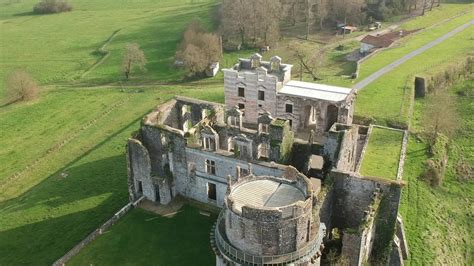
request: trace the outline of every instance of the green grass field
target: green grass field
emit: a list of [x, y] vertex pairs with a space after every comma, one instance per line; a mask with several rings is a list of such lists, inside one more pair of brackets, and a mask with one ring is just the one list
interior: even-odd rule
[[[31, 15], [31, 9], [38, 0], [0, 0], [0, 100], [4, 91], [3, 83], [7, 74], [18, 68], [27, 69], [43, 86], [40, 98], [36, 101], [0, 107], [0, 166], [0, 265], [38, 265], [49, 264], [61, 256], [106, 220], [128, 201], [127, 193], [124, 145], [130, 134], [138, 128], [141, 117], [156, 105], [176, 95], [182, 95], [219, 102], [223, 101], [222, 76], [193, 83], [176, 85], [154, 84], [180, 80], [183, 73], [172, 68], [174, 52], [185, 26], [193, 19], [198, 19], [210, 28], [214, 28], [210, 15], [215, 11], [217, 0], [69, 0], [74, 6], [74, 12], [41, 16]], [[121, 55], [126, 42], [138, 42], [144, 50], [149, 62], [146, 73], [137, 73], [130, 82], [124, 82], [120, 70]], [[106, 246], [101, 237], [97, 245], [113, 253], [100, 255], [89, 249], [74, 262], [80, 264], [88, 263], [92, 260], [101, 264], [107, 264], [115, 253], [115, 247]], [[110, 241], [121, 241], [121, 228], [139, 230], [148, 214], [135, 210], [111, 236]], [[88, 72], [102, 58], [97, 51], [116, 32], [115, 36], [104, 48], [111, 53], [104, 62]], [[225, 54], [223, 66], [232, 66], [237, 56], [246, 56], [253, 51]], [[206, 235], [206, 250], [208, 230], [204, 230], [195, 233]], [[328, 75], [341, 71], [338, 65]], [[96, 86], [114, 82], [114, 87]], [[155, 250], [148, 250], [146, 256], [154, 256]], [[133, 256], [142, 255], [143, 246]], [[164, 243], [156, 237], [153, 243]], [[193, 216], [192, 210], [183, 217]], [[183, 257], [181, 262], [188, 262], [189, 258]], [[331, 52], [335, 59], [341, 55]], [[116, 248], [125, 248], [123, 242]], [[143, 84], [141, 87], [126, 84]]]
[[[379, 124], [407, 124], [410, 116], [410, 107], [412, 103], [413, 87], [412, 81], [415, 75], [444, 69], [446, 65], [460, 60], [464, 60], [467, 54], [472, 54], [474, 50], [474, 44], [471, 39], [473, 32], [473, 27], [471, 27], [444, 42], [413, 58], [377, 80], [370, 84], [359, 93], [356, 106], [356, 116], [361, 117], [369, 117]], [[366, 77], [380, 68], [396, 60], [414, 49], [418, 48], [472, 19], [474, 12], [470, 12], [469, 14], [463, 15], [446, 23], [407, 38], [402, 41], [399, 45], [387, 50], [381, 52], [367, 60], [361, 65], [360, 80]]]
[[[445, 178], [441, 187], [433, 188], [425, 181], [420, 178], [425, 168], [424, 162], [428, 159], [428, 144], [414, 138], [410, 139], [404, 173], [408, 185], [404, 188], [400, 212], [404, 218], [411, 255], [408, 265], [473, 265], [474, 261], [473, 251], [474, 243], [472, 238], [474, 234], [473, 223], [474, 182], [470, 181], [460, 181], [457, 174], [456, 167], [460, 161], [465, 161], [474, 166], [474, 149], [473, 130], [474, 120], [472, 116], [474, 112], [473, 97], [474, 82], [471, 80], [458, 85], [452, 92], [471, 90], [469, 96], [456, 96], [458, 111], [461, 117], [461, 127], [451, 142], [448, 166]], [[417, 101], [417, 109], [421, 111], [424, 105], [423, 101]], [[415, 116], [415, 121], [420, 116]]]
[[373, 176], [396, 180], [397, 176], [402, 144], [404, 134], [403, 132], [374, 127], [370, 136], [364, 157], [362, 163], [360, 173], [365, 176]]
[[[19, 1], [1, 0], [0, 27], [2, 46], [0, 66], [0, 93], [3, 92], [3, 80], [8, 73], [15, 69], [22, 68], [26, 69], [42, 84], [51, 84], [76, 82], [81, 83], [99, 83], [116, 82], [124, 79], [120, 71], [123, 49], [128, 42], [137, 42], [143, 49], [148, 60], [147, 72], [134, 75], [133, 80], [142, 82], [157, 81], [162, 82], [180, 79], [182, 75], [181, 71], [176, 71], [172, 66], [175, 50], [181, 37], [181, 33], [189, 22], [196, 19], [210, 27], [210, 14], [216, 6], [216, 0], [166, 0], [162, 1], [144, 0], [137, 1], [119, 0], [71, 0], [74, 7], [73, 12], [39, 16], [30, 14], [36, 0], [25, 0]], [[94, 64], [102, 58], [97, 51], [113, 33], [120, 30], [116, 36], [106, 48], [110, 53], [109, 58], [81, 80], [81, 76]]]
[[[79, 83], [104, 83], [121, 80], [119, 64], [122, 49], [126, 42], [138, 42], [144, 49], [149, 61], [147, 73], [134, 76], [133, 83], [144, 83], [179, 79], [182, 73], [174, 71], [170, 66], [181, 33], [187, 23], [194, 19], [199, 19], [211, 27], [209, 14], [215, 9], [215, 1], [89, 1], [83, 0], [71, 1], [75, 7], [74, 11], [69, 13], [41, 16], [30, 15], [34, 1], [16, 1], [0, 0], [0, 29], [2, 42], [0, 68], [0, 92], [3, 92], [3, 79], [7, 73], [17, 68], [27, 68], [42, 85], [57, 85], [43, 87], [40, 98], [36, 101], [0, 107], [0, 143], [5, 148], [0, 150], [0, 240], [0, 265], [28, 264], [49, 264], [61, 256], [111, 216], [128, 201], [126, 179], [124, 144], [132, 132], [136, 130], [143, 115], [160, 103], [176, 95], [182, 95], [219, 102], [223, 101], [222, 83], [208, 79], [193, 85], [160, 86], [102, 87], [82, 88]], [[94, 52], [118, 29], [122, 29], [106, 48], [111, 51], [109, 58], [81, 80], [78, 78], [100, 59]]]
[[71, 260], [67, 265], [148, 265], [152, 262], [156, 265], [214, 265], [215, 257], [210, 247], [209, 238], [211, 227], [216, 219], [216, 215], [204, 216], [199, 214], [199, 210], [186, 204], [173, 218], [168, 218], [144, 211], [140, 209], [134, 209], [108, 231], [87, 247], [78, 255]]

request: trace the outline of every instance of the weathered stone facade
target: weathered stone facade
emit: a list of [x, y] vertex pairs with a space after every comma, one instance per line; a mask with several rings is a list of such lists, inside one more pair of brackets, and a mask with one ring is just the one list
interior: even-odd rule
[[249, 59], [242, 59], [231, 69], [224, 69], [225, 83], [225, 94], [226, 108], [230, 109], [236, 106], [244, 113], [243, 122], [249, 124], [256, 124], [259, 116], [263, 113], [268, 112], [279, 118], [291, 121], [293, 132], [313, 129], [317, 135], [322, 135], [329, 130], [334, 123], [351, 124], [355, 97], [355, 92], [349, 89], [303, 82], [291, 81], [291, 75], [292, 65], [283, 64], [280, 58], [276, 56], [271, 58], [269, 62], [263, 61], [259, 54], [255, 54]]
[[[218, 221], [215, 233], [217, 247], [220, 253], [221, 260], [233, 265], [250, 263], [265, 264], [276, 264], [313, 265], [318, 264], [322, 242], [325, 233], [324, 224], [320, 225], [318, 216], [313, 216], [313, 191], [311, 183], [306, 177], [293, 168], [288, 168], [280, 179], [274, 176], [257, 176], [251, 175], [240, 179], [230, 187], [226, 197], [226, 203]], [[269, 195], [266, 191], [260, 194], [260, 190], [250, 191], [251, 195], [241, 195], [247, 193], [241, 186], [258, 186], [267, 183], [279, 183], [278, 188]], [[260, 199], [261, 196], [269, 198], [261, 202], [254, 202], [255, 198]], [[274, 199], [282, 196], [284, 199]], [[254, 203], [249, 205], [249, 201]], [[281, 189], [282, 184], [285, 188]]]
[[[351, 89], [291, 81], [291, 65], [283, 64], [278, 56], [266, 63], [257, 53], [249, 59], [241, 59], [235, 68], [224, 70], [226, 104], [221, 104], [179, 97], [161, 105], [143, 119], [139, 130], [129, 140], [127, 146], [128, 181], [130, 197], [133, 201], [143, 196], [147, 199], [162, 204], [167, 204], [178, 195], [212, 205], [224, 208], [216, 229], [226, 236], [220, 243], [230, 243], [235, 252], [259, 260], [253, 264], [276, 264], [280, 261], [297, 265], [319, 265], [323, 253], [321, 243], [327, 227], [329, 238], [334, 228], [346, 233], [342, 237], [342, 253], [349, 258], [351, 265], [362, 265], [374, 256], [381, 257], [391, 249], [400, 196], [400, 183], [359, 176], [358, 171], [368, 137], [368, 126], [351, 125], [355, 94]], [[279, 206], [255, 206], [252, 201], [243, 204], [233, 198], [237, 190], [251, 192], [256, 181], [269, 185], [260, 186], [264, 190], [276, 186], [267, 202], [286, 201], [292, 190], [296, 198], [287, 204]], [[250, 263], [247, 259], [228, 255], [217, 247], [217, 237], [213, 243], [217, 265], [236, 265]], [[319, 176], [311, 176], [310, 168], [317, 164]], [[392, 254], [407, 254], [406, 242], [398, 243], [405, 251]], [[321, 186], [321, 179], [329, 174], [330, 182]], [[281, 254], [292, 254], [291, 260]], [[290, 162], [298, 168], [288, 167]], [[280, 186], [286, 188], [279, 194]]]

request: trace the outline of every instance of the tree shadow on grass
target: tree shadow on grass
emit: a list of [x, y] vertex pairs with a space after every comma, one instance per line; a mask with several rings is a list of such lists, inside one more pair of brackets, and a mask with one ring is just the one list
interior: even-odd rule
[[[50, 264], [66, 252], [95, 229], [108, 219], [128, 201], [126, 163], [124, 153], [103, 159], [88, 162], [87, 157], [100, 149], [115, 137], [122, 133], [140, 120], [142, 116], [125, 126], [71, 162], [63, 168], [20, 196], [0, 203], [0, 264], [11, 265], [23, 264], [34, 265]], [[67, 173], [66, 178], [60, 173]], [[82, 160], [86, 162], [81, 164]]]
[[42, 221], [28, 224], [8, 230], [0, 231], [0, 264], [5, 265], [50, 265], [57, 259], [63, 255], [72, 247], [83, 239], [96, 228], [99, 224], [105, 220], [100, 218], [106, 210], [104, 207], [112, 207], [114, 199], [110, 198], [96, 208], [65, 215], [59, 217], [46, 219]]
[[72, 261], [71, 265], [87, 265], [91, 264], [104, 265], [128, 264], [143, 265], [151, 264], [162, 265], [212, 265], [216, 261], [209, 244], [209, 235], [212, 225], [216, 219], [216, 215], [204, 216], [199, 214], [199, 209], [185, 204], [176, 215], [170, 218], [161, 216], [139, 209], [133, 210], [103, 235], [85, 249]]

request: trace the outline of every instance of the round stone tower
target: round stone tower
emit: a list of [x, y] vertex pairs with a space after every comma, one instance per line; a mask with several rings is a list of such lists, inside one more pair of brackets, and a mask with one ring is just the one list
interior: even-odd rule
[[220, 214], [215, 227], [211, 235], [211, 243], [216, 254], [216, 265], [318, 265], [322, 247], [322, 241], [325, 234], [325, 225], [319, 223], [319, 215], [313, 213], [313, 192], [310, 180], [290, 166], [285, 172], [282, 177], [250, 175], [239, 179], [236, 183], [229, 185], [224, 207]]

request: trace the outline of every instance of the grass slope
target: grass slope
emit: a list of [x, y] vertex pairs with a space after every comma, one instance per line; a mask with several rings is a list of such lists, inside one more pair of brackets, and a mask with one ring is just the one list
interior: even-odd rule
[[[118, 0], [70, 0], [74, 7], [72, 12], [50, 15], [32, 15], [31, 11], [37, 0], [24, 0], [20, 1], [0, 0], [0, 29], [2, 42], [0, 66], [0, 99], [3, 92], [3, 81], [7, 74], [15, 69], [22, 68], [26, 69], [43, 84], [49, 84], [61, 82], [109, 82], [123, 79], [120, 69], [123, 50], [127, 42], [138, 42], [143, 49], [148, 60], [147, 72], [135, 75], [134, 80], [166, 81], [179, 79], [182, 73], [172, 68], [173, 58], [177, 44], [186, 25], [193, 19], [199, 19], [206, 25], [210, 25], [210, 15], [216, 4], [216, 0], [142, 0], [138, 1]], [[78, 80], [91, 66], [103, 57], [98, 50], [116, 30], [120, 30], [111, 43], [105, 48], [111, 52], [107, 60], [82, 80]]]
[[[473, 32], [473, 26], [446, 41], [411, 59], [361, 90], [358, 95], [355, 114], [359, 117], [369, 117], [375, 120], [379, 124], [408, 124], [410, 113], [410, 108], [412, 103], [413, 87], [412, 80], [414, 75], [426, 72], [432, 72], [436, 69], [443, 69], [444, 65], [461, 60], [464, 60], [465, 56], [474, 50], [474, 44], [470, 39]], [[410, 39], [404, 40], [401, 46], [381, 52], [363, 63], [361, 70], [362, 76], [366, 76], [389, 63], [401, 57], [410, 51], [438, 37], [452, 29], [463, 24], [472, 18], [473, 13], [469, 13], [440, 26], [414, 36]]]
[[186, 204], [178, 214], [171, 218], [161, 216], [138, 209], [133, 210], [103, 235], [86, 248], [78, 255], [72, 259], [68, 265], [143, 265], [148, 265], [152, 262], [156, 265], [211, 265], [215, 263], [215, 257], [210, 249], [209, 238], [211, 227], [217, 218], [214, 214], [208, 217], [199, 214], [199, 210]]
[[[427, 144], [418, 140], [411, 138], [409, 143], [404, 175], [408, 185], [404, 188], [400, 212], [404, 218], [411, 255], [408, 265], [474, 265], [474, 243], [472, 238], [474, 231], [472, 225], [474, 221], [474, 212], [472, 208], [474, 201], [474, 183], [472, 179], [467, 182], [460, 182], [456, 170], [457, 164], [462, 160], [466, 160], [472, 167], [474, 163], [473, 116], [474, 110], [472, 89], [474, 85], [473, 81], [468, 81], [454, 90], [459, 90], [464, 87], [470, 87], [471, 92], [470, 96], [457, 96], [457, 104], [461, 119], [461, 128], [453, 139], [450, 147], [448, 167], [443, 185], [438, 188], [433, 188], [425, 181], [420, 178], [425, 168], [424, 163], [428, 158], [427, 154], [428, 148]], [[417, 108], [423, 108], [423, 101], [417, 101]]]
[[398, 169], [403, 138], [403, 132], [379, 128], [373, 128], [372, 132], [369, 138], [368, 145], [363, 160], [360, 173], [365, 176], [376, 176], [396, 180]]
[[[20, 263], [25, 264], [48, 264], [61, 256], [108, 218], [128, 201], [126, 179], [124, 144], [131, 133], [139, 127], [140, 118], [153, 106], [178, 94], [196, 98], [222, 101], [223, 93], [221, 88], [208, 88], [204, 91], [200, 88], [187, 89], [171, 88], [159, 88], [157, 89], [148, 89], [138, 92], [134, 90], [122, 92], [110, 89], [100, 91], [105, 98], [109, 94], [123, 94], [128, 96], [127, 105], [121, 106], [86, 130], [60, 150], [47, 154], [46, 160], [33, 168], [25, 175], [2, 188], [0, 208], [0, 263], [8, 265]], [[36, 152], [36, 148], [41, 149], [42, 135], [31, 141], [31, 149]], [[36, 117], [26, 115], [20, 118], [26, 125]], [[84, 94], [82, 90], [74, 90], [78, 97]], [[7, 132], [17, 132], [16, 127], [10, 127]], [[93, 101], [97, 96], [91, 93], [88, 99]], [[61, 110], [68, 112], [67, 104], [63, 104]], [[56, 101], [62, 101], [61, 94], [58, 94]], [[42, 130], [40, 127], [31, 129], [35, 131]], [[67, 177], [62, 177], [60, 173], [66, 173]], [[29, 106], [16, 106], [21, 109]]]

